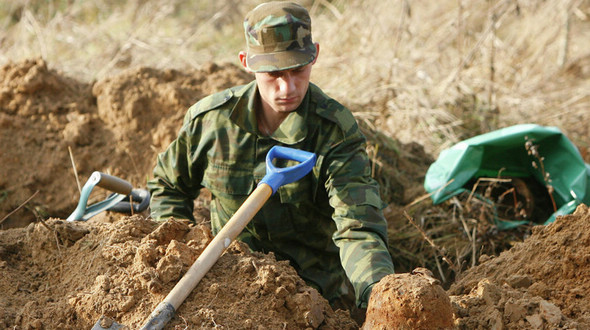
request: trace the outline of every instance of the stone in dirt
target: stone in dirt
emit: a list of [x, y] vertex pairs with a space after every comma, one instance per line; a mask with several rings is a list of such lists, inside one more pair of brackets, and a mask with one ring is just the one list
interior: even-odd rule
[[430, 271], [424, 268], [418, 268], [410, 273], [392, 274], [382, 279], [373, 289], [366, 315], [366, 319], [363, 325], [363, 330], [376, 329], [451, 329], [453, 325], [453, 311], [449, 297]]

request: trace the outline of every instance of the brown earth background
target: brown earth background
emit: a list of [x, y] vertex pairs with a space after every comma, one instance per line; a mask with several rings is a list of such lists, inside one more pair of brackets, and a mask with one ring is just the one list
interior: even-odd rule
[[[475, 267], [465, 267], [455, 280], [442, 279], [432, 263], [423, 260], [406, 263], [395, 261], [408, 259], [399, 248], [408, 242], [432, 253], [428, 245], [401, 214], [406, 211], [416, 218], [450, 219], [449, 205], [433, 206], [423, 196], [422, 180], [438, 151], [460, 139], [516, 123], [534, 122], [560, 127], [578, 147], [586, 162], [590, 162], [588, 124], [590, 120], [589, 1], [570, 1], [564, 8], [523, 2], [499, 1], [482, 11], [495, 12], [505, 20], [496, 21], [493, 44], [480, 36], [491, 33], [485, 26], [472, 25], [477, 7], [443, 1], [436, 10], [426, 4], [406, 2], [375, 30], [407, 31], [388, 38], [390, 53], [358, 54], [375, 60], [342, 66], [330, 36], [342, 42], [326, 22], [354, 24], [361, 2], [305, 1], [326, 35], [321, 35], [323, 67], [319, 63], [312, 79], [352, 108], [368, 138], [376, 179], [381, 183], [383, 198], [390, 204], [386, 210], [393, 258], [400, 276], [376, 289], [376, 295], [402, 301], [391, 292], [413, 292], [417, 298], [408, 304], [410, 312], [439, 309], [444, 304], [436, 299], [420, 300], [423, 277], [401, 276], [420, 266], [428, 266], [436, 278], [426, 281], [438, 289], [442, 283], [453, 314], [452, 327], [463, 329], [590, 329], [590, 210], [585, 206], [547, 226], [532, 226], [514, 235], [503, 253], [478, 253]], [[102, 314], [137, 329], [209, 243], [207, 194], [196, 201], [196, 225], [171, 220], [162, 224], [153, 222], [147, 213], [130, 216], [104, 212], [86, 222], [65, 222], [79, 200], [79, 188], [95, 170], [122, 177], [137, 187], [145, 187], [157, 155], [175, 138], [187, 107], [206, 95], [253, 79], [233, 62], [204, 61], [181, 67], [154, 62], [138, 47], [140, 36], [127, 36], [134, 46], [110, 54], [111, 70], [101, 71], [90, 61], [81, 66], [70, 63], [81, 59], [61, 49], [62, 58], [51, 52], [45, 35], [45, 53], [18, 50], [17, 36], [25, 41], [20, 26], [55, 28], [55, 17], [76, 17], [75, 9], [54, 9], [54, 19], [41, 19], [49, 10], [32, 1], [10, 8], [14, 17], [4, 18], [0, 78], [0, 327], [22, 329], [89, 329]], [[334, 311], [316, 291], [307, 286], [287, 263], [276, 261], [273, 256], [249, 252], [242, 244], [234, 243], [187, 299], [167, 328], [286, 329], [304, 328], [351, 329], [360, 327], [344, 310]], [[555, 64], [562, 29], [536, 34], [537, 48], [510, 33], [520, 26], [523, 36], [546, 30], [521, 28], [548, 16], [552, 9], [570, 14], [569, 56], [562, 65]], [[438, 48], [417, 28], [419, 21], [437, 33], [454, 28], [436, 30], [430, 25], [435, 13], [453, 15], [448, 21], [463, 22], [465, 40], [473, 33], [472, 50], [448, 54], [442, 42], [445, 36], [433, 33]], [[215, 8], [226, 17], [195, 28], [222, 31], [229, 17], [241, 17], [246, 4], [236, 5], [235, 12], [229, 10], [230, 0]], [[432, 328], [424, 314], [395, 316], [409, 328]], [[345, 41], [369, 52], [374, 41], [366, 29]], [[428, 61], [434, 48], [443, 55], [434, 62], [446, 63], [435, 70]], [[414, 45], [421, 39], [420, 52], [411, 56], [401, 41]], [[109, 193], [97, 188], [89, 203], [103, 200]], [[157, 8], [158, 1], [136, 6], [141, 23], [141, 9]], [[190, 51], [180, 44], [178, 58], [186, 62]], [[379, 13], [381, 4], [369, 2], [370, 12]], [[203, 58], [220, 54], [192, 49]], [[350, 88], [349, 74], [356, 78], [357, 87]], [[381, 71], [372, 67], [371, 63], [381, 62]], [[490, 60], [492, 45], [496, 53], [495, 61]], [[490, 77], [489, 63], [493, 64], [495, 76]], [[338, 83], [331, 78], [334, 74], [343, 78]], [[368, 95], [360, 94], [359, 89], [372, 90]], [[495, 239], [508, 236], [499, 232]]]

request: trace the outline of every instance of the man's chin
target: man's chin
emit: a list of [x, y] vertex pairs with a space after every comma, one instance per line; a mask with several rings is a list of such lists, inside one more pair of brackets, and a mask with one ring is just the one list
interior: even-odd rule
[[293, 105], [277, 105], [275, 108], [277, 112], [279, 112], [286, 113], [291, 112], [297, 109], [298, 105], [297, 106]]

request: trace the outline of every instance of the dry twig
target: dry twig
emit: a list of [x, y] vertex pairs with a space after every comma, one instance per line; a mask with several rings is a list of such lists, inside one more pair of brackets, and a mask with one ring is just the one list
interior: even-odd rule
[[532, 163], [533, 168], [541, 170], [540, 171], [552, 203], [553, 212], [557, 212], [557, 208], [555, 200], [553, 196], [554, 188], [552, 185], [552, 181], [550, 173], [546, 172], [544, 164], [544, 159], [539, 153], [537, 145], [533, 143], [533, 139], [531, 139], [527, 136], [525, 136], [525, 147], [529, 156], [535, 157]]
[[457, 268], [446, 255], [446, 253], [434, 243], [434, 241], [429, 237], [428, 236], [421, 227], [417, 225], [412, 217], [404, 210], [404, 215], [409, 222], [419, 231], [427, 242], [440, 254], [443, 259], [456, 274], [460, 273], [459, 272]]
[[81, 187], [77, 170], [73, 155], [72, 151], [70, 146], [68, 146], [68, 149], [71, 162], [74, 172], [75, 177], [77, 184], [80, 195], [81, 193]]
[[425, 194], [417, 198], [409, 204], [405, 206], [405, 210], [406, 209], [410, 207], [419, 203], [425, 199], [440, 191], [452, 183], [455, 179], [454, 177], [453, 179], [449, 180], [446, 184], [439, 188], [437, 190], [427, 194]]
[[39, 193], [39, 190], [38, 190], [25, 201], [15, 209], [8, 214], [3, 218], [0, 220], [0, 224], [1, 224], [13, 214], [19, 210], [31, 200]]

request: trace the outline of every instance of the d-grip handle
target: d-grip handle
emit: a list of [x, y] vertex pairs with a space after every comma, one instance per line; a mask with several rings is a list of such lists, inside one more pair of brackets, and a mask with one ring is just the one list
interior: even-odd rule
[[[259, 185], [263, 183], [268, 184], [272, 189], [273, 194], [277, 191], [280, 186], [297, 181], [311, 171], [316, 161], [316, 155], [313, 153], [281, 146], [275, 146], [267, 153], [266, 160], [266, 176], [260, 181]], [[293, 166], [282, 168], [278, 168], [273, 164], [273, 160], [278, 158], [281, 159], [292, 160], [300, 162], [299, 164]]]
[[127, 214], [138, 213], [142, 212], [148, 208], [150, 200], [150, 194], [148, 190], [142, 189], [132, 189], [131, 194], [127, 195], [126, 198], [114, 205], [106, 210], [110, 211]]
[[[80, 198], [77, 206], [73, 213], [67, 218], [67, 221], [72, 221], [87, 220], [98, 213], [103, 211], [116, 204], [119, 202], [132, 192], [132, 185], [128, 182], [122, 179], [97, 171], [94, 171], [83, 187], [80, 194]], [[88, 199], [92, 191], [95, 186], [99, 186], [105, 189], [115, 192], [115, 193], [105, 200], [92, 205], [87, 208]]]
[[106, 174], [101, 172], [95, 171], [92, 175], [92, 180], [97, 180], [97, 185], [102, 188], [106, 189], [110, 191], [124, 195], [128, 195], [131, 194], [133, 188], [131, 184], [125, 180], [117, 177]]

